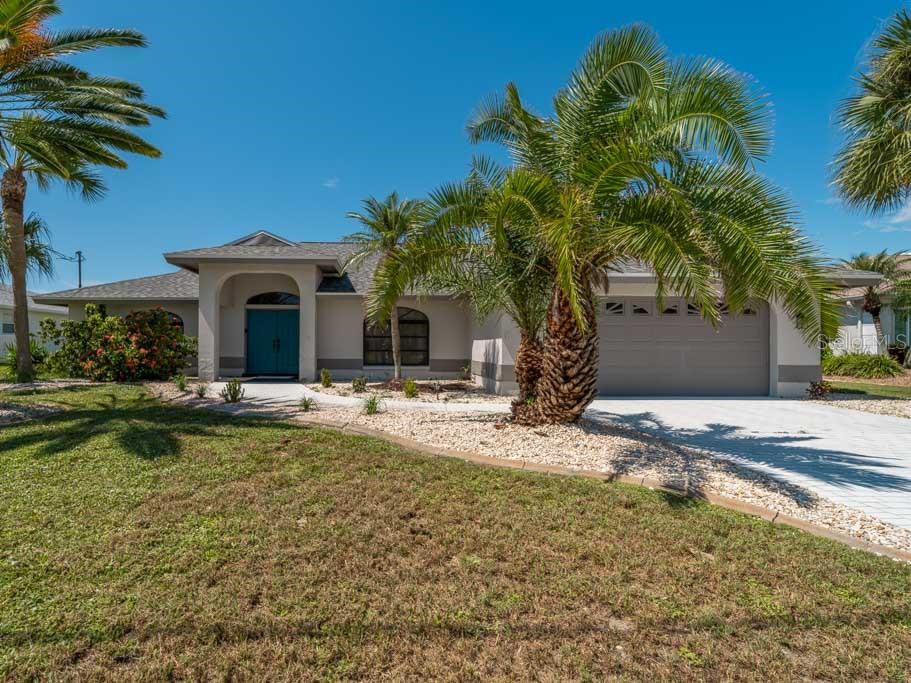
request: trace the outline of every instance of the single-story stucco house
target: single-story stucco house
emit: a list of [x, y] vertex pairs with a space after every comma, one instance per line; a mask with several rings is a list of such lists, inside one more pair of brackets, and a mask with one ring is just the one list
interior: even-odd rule
[[[0, 352], [5, 352], [8, 346], [15, 345], [15, 331], [13, 311], [14, 305], [12, 286], [0, 283]], [[38, 334], [40, 321], [46, 318], [57, 320], [67, 320], [68, 312], [66, 306], [60, 306], [37, 303], [34, 298], [42, 296], [29, 291], [28, 296], [29, 324], [29, 333]]]
[[[340, 380], [362, 375], [379, 379], [391, 373], [391, 348], [388, 330], [377, 330], [364, 322], [363, 302], [376, 262], [342, 273], [343, 265], [355, 246], [338, 242], [294, 242], [262, 230], [225, 245], [164, 254], [165, 261], [179, 268], [177, 272], [41, 295], [41, 303], [68, 306], [70, 318], [81, 319], [86, 302], [103, 304], [107, 314], [124, 315], [134, 310], [161, 306], [179, 319], [187, 334], [199, 338], [198, 375], [204, 379], [243, 375], [290, 375], [312, 381], [323, 367]], [[724, 324], [716, 331], [684, 300], [670, 295], [657, 305], [655, 276], [641, 267], [627, 266], [609, 275], [610, 294], [599, 297], [598, 316], [601, 350], [599, 390], [605, 395], [738, 395], [773, 396], [802, 395], [809, 383], [820, 378], [819, 349], [806, 343], [792, 321], [776, 303], [758, 302], [742, 311], [723, 310]], [[457, 377], [468, 371], [492, 391], [506, 394], [515, 390], [514, 359], [519, 340], [516, 328], [505, 315], [477, 322], [463, 302], [445, 294], [403, 298], [399, 311], [405, 372], [413, 377]], [[870, 274], [837, 271], [845, 286], [864, 283]]]

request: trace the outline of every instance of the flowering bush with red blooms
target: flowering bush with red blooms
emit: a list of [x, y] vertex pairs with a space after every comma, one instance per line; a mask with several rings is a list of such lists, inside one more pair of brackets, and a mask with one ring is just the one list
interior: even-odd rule
[[83, 377], [98, 381], [133, 381], [145, 379], [167, 379], [186, 368], [187, 358], [196, 354], [196, 340], [185, 336], [181, 327], [161, 308], [133, 312], [125, 318], [104, 315], [96, 305], [86, 305], [84, 321], [65, 321], [59, 325], [49, 320], [43, 321], [41, 331], [43, 338], [58, 345], [59, 349], [54, 353], [49, 361], [54, 369], [74, 377]]

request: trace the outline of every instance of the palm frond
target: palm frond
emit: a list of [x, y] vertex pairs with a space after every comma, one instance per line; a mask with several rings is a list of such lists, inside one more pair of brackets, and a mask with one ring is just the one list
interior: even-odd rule
[[[50, 232], [46, 223], [39, 215], [32, 213], [24, 220], [23, 229], [25, 242], [26, 268], [28, 273], [42, 277], [52, 277], [54, 273], [54, 251], [50, 245]], [[9, 263], [10, 249], [9, 236], [5, 226], [0, 220], [0, 281], [10, 280]]]

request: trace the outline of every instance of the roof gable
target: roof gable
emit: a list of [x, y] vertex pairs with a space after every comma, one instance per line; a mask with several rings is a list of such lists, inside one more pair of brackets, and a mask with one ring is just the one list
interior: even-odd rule
[[295, 243], [286, 239], [264, 230], [260, 230], [256, 232], [229, 243], [223, 246], [291, 246]]

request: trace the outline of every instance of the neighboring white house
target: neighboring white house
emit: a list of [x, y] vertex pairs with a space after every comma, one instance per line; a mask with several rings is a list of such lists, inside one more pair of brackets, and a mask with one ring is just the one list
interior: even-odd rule
[[[13, 295], [12, 286], [0, 284], [0, 352], [5, 352], [7, 346], [15, 344], [15, 333], [13, 313]], [[29, 333], [38, 333], [40, 321], [45, 318], [51, 318], [59, 321], [66, 320], [68, 316], [67, 307], [35, 303], [34, 297], [39, 295], [30, 292], [28, 301], [29, 315]]]
[[[68, 306], [71, 319], [82, 319], [87, 302], [103, 304], [108, 314], [125, 315], [131, 311], [159, 306], [172, 313], [199, 343], [198, 372], [203, 379], [241, 375], [286, 375], [312, 381], [323, 367], [340, 380], [362, 375], [378, 378], [391, 374], [391, 342], [388, 329], [378, 330], [364, 321], [363, 302], [376, 262], [343, 273], [341, 268], [355, 246], [337, 242], [296, 242], [262, 231], [225, 245], [164, 254], [165, 261], [180, 268], [177, 272], [38, 296], [40, 303]], [[720, 302], [724, 323], [717, 329], [709, 326], [685, 299], [671, 295], [657, 304], [655, 275], [640, 267], [628, 264], [609, 274], [610, 294], [598, 297], [598, 325], [601, 344], [599, 390], [606, 395], [802, 395], [809, 383], [821, 377], [818, 345], [807, 344], [789, 316], [774, 302], [758, 301], [742, 310], [729, 310]], [[416, 377], [457, 377], [467, 371], [493, 391], [508, 393], [516, 389], [514, 364], [519, 332], [505, 315], [477, 322], [462, 301], [445, 294], [404, 297], [398, 304], [405, 374]], [[836, 277], [845, 287], [876, 281], [879, 277], [840, 270]]]
[[[864, 295], [867, 288], [863, 286], [855, 286], [840, 292], [844, 307], [838, 337], [831, 346], [836, 353], [853, 352], [875, 354], [884, 352], [892, 345], [911, 345], [911, 309], [904, 307], [898, 308], [894, 306], [892, 292], [888, 286], [882, 286], [879, 291], [882, 307], [880, 318], [883, 334], [881, 340], [877, 335], [871, 314], [863, 311]], [[911, 270], [911, 254], [908, 254], [908, 260], [903, 263], [902, 268]]]

